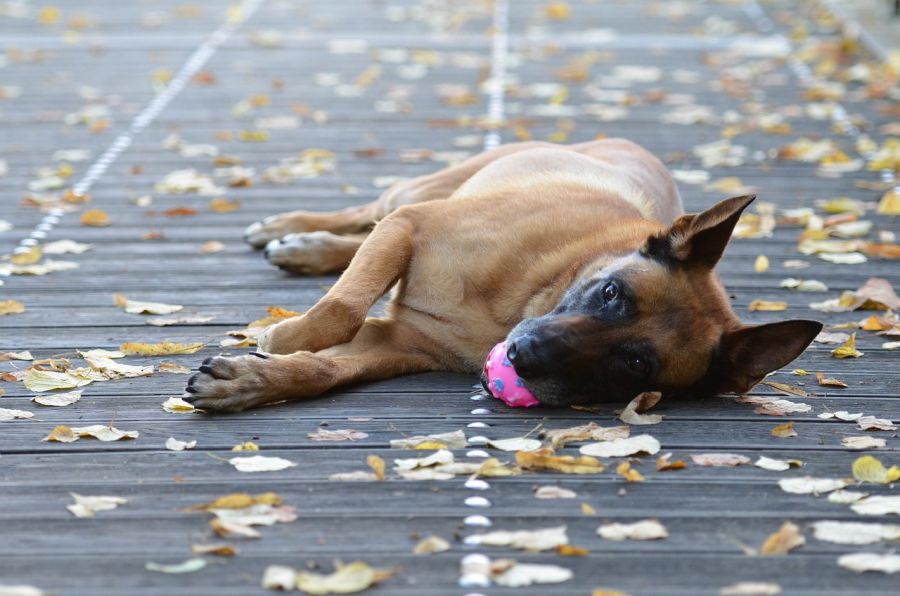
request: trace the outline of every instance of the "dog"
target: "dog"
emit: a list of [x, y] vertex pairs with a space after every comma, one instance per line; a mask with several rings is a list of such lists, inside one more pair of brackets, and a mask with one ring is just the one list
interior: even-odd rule
[[[184, 399], [206, 412], [232, 412], [289, 400], [314, 397], [338, 386], [428, 371], [455, 371], [478, 374], [491, 347], [506, 338], [509, 359], [537, 400], [552, 407], [629, 399], [644, 391], [700, 396], [724, 392], [745, 393], [770, 373], [797, 358], [823, 327], [817, 321], [797, 320], [750, 326], [742, 325], [714, 271], [741, 213], [754, 196], [725, 199], [699, 214], [684, 214], [676, 184], [664, 165], [648, 151], [625, 139], [607, 139], [567, 146], [536, 142], [503, 145], [439, 172], [395, 184], [373, 203], [332, 213], [291, 212], [249, 226], [246, 241], [266, 249], [267, 259], [284, 269], [312, 275], [345, 270], [326, 295], [306, 313], [269, 326], [258, 338], [259, 352], [233, 357], [208, 357], [189, 380]], [[393, 287], [393, 295], [382, 318], [367, 317], [370, 308]]]

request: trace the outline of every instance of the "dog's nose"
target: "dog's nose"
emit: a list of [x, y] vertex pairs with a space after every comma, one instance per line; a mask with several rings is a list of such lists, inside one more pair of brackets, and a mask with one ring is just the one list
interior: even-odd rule
[[507, 350], [507, 358], [513, 366], [517, 374], [523, 378], [531, 378], [538, 377], [546, 372], [547, 366], [535, 339], [528, 336], [524, 336], [508, 343]]

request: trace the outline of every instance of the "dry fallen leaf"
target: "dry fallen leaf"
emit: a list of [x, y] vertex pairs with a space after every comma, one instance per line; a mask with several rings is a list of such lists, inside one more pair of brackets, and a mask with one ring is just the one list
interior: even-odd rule
[[207, 563], [203, 558], [191, 558], [177, 564], [159, 564], [152, 562], [145, 563], [145, 570], [159, 572], [169, 574], [179, 574], [196, 572], [206, 567]]
[[809, 396], [809, 393], [801, 388], [782, 383], [771, 381], [764, 381], [763, 384], [783, 393], [790, 395], [804, 397]]
[[830, 521], [819, 521], [813, 523], [814, 536], [818, 540], [840, 544], [870, 544], [886, 540], [900, 540], [900, 525], [894, 524]]
[[254, 456], [246, 456], [242, 457], [235, 457], [228, 460], [228, 463], [234, 466], [237, 471], [244, 472], [262, 472], [277, 471], [296, 466], [297, 464], [288, 460], [278, 457]]
[[535, 451], [516, 453], [516, 462], [521, 468], [534, 471], [554, 471], [572, 474], [594, 474], [602, 472], [605, 468], [596, 458], [584, 456], [555, 456], [553, 449], [546, 448]]
[[887, 468], [876, 458], [870, 455], [865, 455], [856, 459], [853, 463], [852, 468], [852, 472], [855, 479], [861, 482], [867, 482], [881, 484], [887, 484], [900, 479], [900, 469], [895, 465]]
[[407, 437], [400, 439], [395, 439], [390, 441], [390, 448], [413, 449], [458, 449], [465, 448], [467, 444], [466, 436], [462, 430], [457, 430], [451, 432], [438, 434]]
[[187, 449], [192, 449], [196, 446], [197, 442], [196, 440], [186, 442], [178, 440], [173, 437], [169, 437], [165, 442], [165, 446], [167, 450], [176, 451], [183, 451]]
[[855, 512], [862, 515], [890, 515], [888, 514], [900, 515], [900, 496], [874, 495], [876, 496], [868, 496], [855, 502], [851, 505], [851, 509]]
[[754, 466], [771, 471], [784, 471], [789, 469], [792, 467], [798, 467], [802, 466], [802, 462], [798, 460], [781, 460], [764, 456], [760, 456], [754, 464]]
[[774, 437], [781, 438], [789, 438], [793, 437], [798, 436], [798, 433], [794, 430], [793, 426], [793, 422], [786, 422], [788, 423], [781, 424], [774, 427], [770, 430], [770, 435]]
[[549, 485], [545, 485], [537, 488], [534, 492], [534, 497], [541, 499], [567, 499], [576, 498], [577, 494], [571, 490], [557, 486]]
[[796, 525], [790, 522], [784, 522], [780, 528], [766, 539], [759, 550], [759, 554], [764, 556], [779, 555], [784, 555], [797, 548], [805, 544], [805, 538], [800, 534], [799, 529]]
[[783, 416], [789, 413], [804, 412], [810, 411], [811, 407], [807, 404], [794, 402], [769, 396], [741, 396], [735, 400], [739, 403], [749, 403], [758, 405], [753, 411], [758, 414], [774, 416]]
[[883, 430], [888, 431], [893, 430], [897, 430], [898, 428], [891, 420], [878, 418], [874, 416], [861, 416], [856, 419], [859, 430]]
[[644, 392], [631, 400], [619, 415], [619, 419], [627, 424], [640, 425], [650, 425], [660, 423], [663, 419], [663, 415], [646, 415], [642, 413], [648, 410], [656, 404], [663, 395], [659, 392]]
[[769, 269], [770, 263], [768, 257], [764, 255], [759, 255], [754, 262], [754, 271], [758, 273], [763, 273]]
[[616, 469], [616, 473], [628, 482], [644, 482], [644, 477], [638, 471], [632, 468], [630, 462], [625, 461], [619, 464]]
[[369, 436], [367, 433], [350, 429], [344, 429], [330, 430], [319, 427], [316, 431], [307, 433], [307, 437], [313, 440], [320, 441], [341, 441], [350, 440], [352, 441], [364, 439]]
[[664, 526], [654, 519], [648, 519], [628, 524], [614, 523], [603, 525], [597, 528], [597, 534], [605, 539], [618, 541], [625, 540], [651, 540], [660, 539], [668, 537], [668, 533]]
[[74, 391], [63, 393], [35, 396], [31, 398], [31, 401], [45, 406], [60, 407], [71, 405], [79, 401], [83, 390]]
[[719, 592], [719, 596], [774, 596], [781, 593], [781, 588], [778, 584], [770, 582], [739, 582], [722, 588]]
[[855, 333], [852, 333], [845, 343], [831, 352], [832, 357], [841, 359], [846, 358], [859, 358], [864, 354], [855, 348]]
[[0, 421], [5, 421], [17, 419], [26, 419], [31, 418], [35, 415], [30, 412], [21, 410], [13, 409], [0, 408]]
[[840, 556], [838, 560], [838, 565], [855, 572], [860, 573], [872, 571], [890, 574], [900, 572], [900, 555], [890, 554], [864, 553], [854, 553]]
[[186, 354], [192, 354], [203, 348], [205, 344], [201, 342], [185, 344], [181, 343], [166, 342], [156, 343], [155, 344], [139, 342], [124, 342], [119, 347], [120, 351], [127, 355], [148, 357], [155, 356]]
[[568, 544], [568, 538], [566, 532], [566, 525], [557, 527], [545, 528], [535, 530], [495, 531], [483, 534], [470, 535], [465, 538], [465, 544], [472, 545], [505, 546], [533, 552], [537, 552], [552, 549], [558, 546]]
[[834, 378], [826, 378], [823, 373], [817, 371], [816, 375], [817, 383], [821, 386], [825, 387], [840, 388], [846, 388], [849, 386], [841, 380]]
[[265, 589], [283, 591], [293, 591], [296, 586], [296, 579], [297, 573], [293, 568], [280, 565], [268, 565], [264, 571], [261, 581], [261, 586]]
[[439, 536], [431, 535], [420, 540], [414, 547], [412, 551], [416, 555], [444, 552], [448, 551], [451, 547], [449, 542]]
[[103, 210], [97, 209], [91, 209], [82, 213], [79, 220], [83, 226], [100, 227], [109, 226], [111, 222], [108, 215]]
[[19, 314], [25, 312], [25, 308], [22, 302], [14, 300], [5, 300], [0, 302], [0, 316], [4, 315]]
[[724, 453], [706, 453], [691, 455], [692, 461], [697, 465], [709, 467], [733, 467], [739, 465], [750, 463], [751, 459], [743, 455]]
[[193, 405], [185, 401], [180, 397], [169, 397], [161, 406], [166, 412], [173, 413], [188, 413], [196, 411]]
[[156, 326], [189, 325], [201, 325], [211, 321], [215, 318], [211, 316], [193, 315], [186, 315], [184, 316], [147, 318], [144, 323], [151, 325]]
[[785, 492], [793, 494], [822, 494], [847, 487], [847, 482], [839, 479], [823, 478], [816, 478], [807, 476], [805, 477], [782, 479], [778, 482], [780, 488]]
[[849, 436], [843, 438], [841, 442], [844, 447], [860, 450], [865, 449], [881, 448], [886, 446], [886, 442], [885, 439], [868, 436]]
[[111, 510], [115, 509], [118, 505], [128, 503], [127, 499], [121, 497], [109, 496], [84, 496], [73, 492], [69, 494], [75, 499], [75, 503], [66, 507], [74, 515], [79, 518], [90, 518], [94, 516], [94, 512]]
[[257, 505], [263, 505], [278, 506], [282, 504], [283, 500], [281, 496], [273, 492], [266, 492], [254, 496], [247, 493], [231, 493], [217, 498], [212, 501], [198, 505], [192, 506], [183, 510], [189, 512], [206, 511], [210, 511], [222, 509], [242, 509]]
[[377, 570], [362, 562], [358, 561], [343, 565], [338, 565], [336, 571], [329, 575], [323, 575], [306, 571], [300, 571], [296, 577], [296, 587], [302, 591], [313, 595], [336, 594], [346, 594], [364, 591], [377, 582], [389, 578], [392, 572], [384, 570]]
[[114, 305], [124, 309], [126, 313], [137, 314], [168, 315], [183, 309], [183, 306], [130, 300], [121, 294], [113, 294]]
[[771, 301], [756, 299], [748, 304], [748, 312], [754, 312], [759, 311], [772, 312], [785, 311], [787, 308], [787, 303], [783, 301]]
[[491, 447], [509, 452], [530, 451], [534, 451], [541, 448], [541, 441], [534, 439], [529, 439], [525, 437], [514, 437], [505, 439], [489, 440], [486, 444]]
[[518, 563], [512, 560], [498, 560], [491, 565], [492, 579], [497, 585], [507, 587], [523, 587], [538, 584], [553, 584], [567, 581], [573, 577], [572, 570], [555, 565]]
[[591, 440], [596, 441], [603, 441], [628, 437], [630, 433], [630, 428], [626, 426], [622, 426], [603, 428], [592, 422], [587, 424], [568, 428], [547, 430], [542, 433], [544, 437], [550, 440], [552, 449], [559, 448], [570, 442]]
[[597, 457], [623, 457], [641, 453], [652, 455], [656, 453], [660, 450], [660, 444], [654, 437], [645, 434], [623, 439], [615, 439], [608, 441], [603, 441], [582, 446], [579, 450], [582, 454]]
[[685, 462], [681, 460], [670, 461], [672, 454], [668, 453], [657, 458], [656, 465], [657, 471], [668, 471], [684, 469], [687, 467]]
[[89, 376], [85, 370], [71, 371], [64, 372], [58, 371], [46, 371], [29, 368], [23, 380], [25, 387], [31, 391], [40, 392], [44, 392], [59, 389], [70, 389], [87, 385], [97, 380], [105, 379], [101, 376]]
[[21, 361], [31, 361], [34, 359], [30, 351], [21, 351], [19, 352], [4, 352], [0, 353], [0, 361], [20, 360]]
[[237, 550], [233, 545], [225, 543], [220, 544], [191, 544], [191, 553], [195, 555], [204, 555], [208, 554], [225, 557], [234, 556], [237, 554]]

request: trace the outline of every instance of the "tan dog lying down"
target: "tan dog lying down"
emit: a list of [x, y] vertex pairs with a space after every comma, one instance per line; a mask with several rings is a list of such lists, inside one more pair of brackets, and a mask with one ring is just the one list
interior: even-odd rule
[[[375, 202], [333, 213], [292, 212], [248, 227], [247, 240], [255, 246], [266, 245], [269, 260], [285, 269], [313, 274], [347, 269], [323, 298], [306, 313], [268, 328], [259, 339], [260, 354], [208, 358], [188, 383], [186, 399], [205, 411], [234, 411], [321, 394], [337, 386], [426, 371], [479, 372], [490, 349], [506, 337], [512, 362], [529, 390], [544, 404], [561, 405], [628, 399], [642, 391], [699, 394], [747, 391], [768, 373], [794, 360], [821, 330], [821, 323], [801, 320], [743, 327], [713, 270], [743, 209], [754, 199], [750, 196], [727, 199], [698, 214], [684, 215], [676, 184], [662, 163], [644, 149], [626, 140], [612, 139], [568, 146], [539, 143], [508, 144], [436, 173], [395, 184]], [[390, 289], [395, 288], [385, 318], [366, 318], [370, 307]]]

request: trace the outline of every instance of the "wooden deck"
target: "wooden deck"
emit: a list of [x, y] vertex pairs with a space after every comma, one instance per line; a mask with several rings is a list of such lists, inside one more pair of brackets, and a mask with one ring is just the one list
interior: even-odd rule
[[[504, 438], [594, 421], [605, 427], [616, 423], [609, 406], [594, 412], [542, 408], [524, 411], [470, 398], [474, 377], [435, 373], [350, 388], [311, 401], [216, 417], [164, 413], [159, 404], [182, 391], [187, 375], [164, 374], [89, 384], [79, 403], [63, 408], [40, 407], [21, 382], [0, 382], [0, 407], [32, 411], [34, 418], [0, 422], [0, 585], [28, 584], [59, 595], [257, 594], [267, 564], [331, 569], [332, 560], [359, 561], [396, 570], [373, 594], [587, 594], [600, 587], [636, 594], [712, 594], [739, 581], [776, 582], [785, 594], [896, 594], [896, 575], [854, 573], [836, 565], [840, 553], [889, 551], [892, 544], [840, 545], [814, 539], [809, 523], [820, 520], [894, 521], [859, 515], [820, 496], [787, 494], [776, 481], [799, 476], [846, 478], [859, 453], [842, 448], [842, 437], [863, 434], [854, 423], [819, 419], [817, 413], [845, 410], [899, 421], [897, 353], [881, 349], [885, 338], [859, 331], [860, 359], [838, 360], [820, 343], [772, 379], [811, 390], [811, 411], [782, 418], [761, 415], [730, 397], [658, 404], [663, 423], [631, 430], [653, 435], [688, 468], [656, 473], [653, 456], [633, 460], [646, 481], [626, 484], [613, 469], [592, 477], [530, 472], [492, 480], [484, 492], [465, 488], [465, 477], [436, 481], [334, 482], [329, 475], [363, 469], [370, 453], [392, 460], [420, 454], [388, 448], [390, 439], [462, 429], [470, 437]], [[19, 202], [59, 149], [89, 149], [91, 158], [73, 163], [67, 189], [89, 176], [91, 202], [47, 224], [46, 241], [69, 239], [94, 245], [86, 254], [53, 256], [79, 267], [42, 276], [1, 276], [0, 299], [24, 302], [25, 313], [0, 317], [0, 352], [30, 350], [37, 359], [64, 355], [80, 366], [75, 350], [116, 348], [124, 341], [208, 342], [196, 355], [124, 359], [127, 364], [177, 363], [190, 367], [219, 352], [224, 333], [262, 317], [270, 304], [301, 311], [314, 303], [333, 278], [297, 278], [279, 272], [241, 242], [243, 227], [270, 214], [295, 208], [334, 209], [375, 198], [379, 176], [412, 176], [436, 170], [454, 153], [481, 150], [487, 98], [478, 85], [490, 75], [492, 7], [487, 3], [341, 0], [330, 2], [246, 1], [240, 23], [232, 0], [129, 2], [98, 0], [50, 11], [28, 3], [0, 3], [0, 154], [9, 171], [0, 177], [0, 218], [14, 227], [0, 233], [0, 255], [11, 254], [47, 214]], [[780, 208], [814, 207], [817, 200], [845, 196], [874, 202], [881, 193], [858, 186], [881, 181], [880, 172], [863, 169], [832, 178], [817, 176], [817, 165], [775, 159], [776, 149], [802, 136], [833, 138], [854, 158], [854, 136], [834, 133], [832, 120], [811, 118], [800, 79], [778, 48], [793, 30], [835, 38], [808, 15], [812, 2], [756, 3], [571, 2], [569, 16], [535, 0], [515, 0], [510, 8], [504, 143], [524, 134], [575, 143], [601, 135], [630, 137], [664, 158], [674, 170], [709, 170], [710, 181], [733, 175]], [[860, 320], [869, 313], [818, 314], [807, 305], [858, 287], [871, 276], [900, 281], [895, 262], [873, 258], [861, 265], [839, 265], [796, 253], [798, 227], [778, 226], [770, 238], [733, 240], [720, 269], [736, 309], [747, 323], [805, 316], [834, 324]], [[230, 558], [208, 556], [206, 569], [176, 576], [145, 570], [146, 562], [177, 563], [191, 557], [190, 544], [216, 542], [206, 516], [181, 510], [236, 491], [279, 493], [300, 519], [261, 529], [261, 540], [232, 539], [240, 554]], [[226, 190], [241, 208], [225, 214], [210, 211], [208, 196], [158, 194], [153, 186], [174, 169], [214, 170], [209, 156], [184, 157], [162, 144], [175, 131], [187, 143], [211, 144], [255, 171], [250, 186]], [[460, 559], [472, 553], [568, 567], [575, 576], [565, 583], [522, 588], [460, 587]], [[465, 545], [463, 537], [486, 530], [463, 523], [471, 514], [488, 516], [494, 530], [567, 526], [570, 542], [591, 551], [581, 558]], [[261, 181], [262, 170], [311, 147], [335, 152], [336, 171], [279, 185]], [[214, 317], [208, 324], [155, 327], [113, 305], [114, 292], [139, 300], [185, 305], [184, 312]], [[878, 143], [898, 106], [888, 100], [861, 98], [853, 85], [841, 104]], [[299, 465], [279, 472], [242, 474], [220, 459], [245, 440]], [[141, 433], [137, 441], [61, 443], [40, 440], [59, 425], [109, 424]], [[803, 468], [774, 473], [750, 465], [713, 469], [693, 465], [689, 455], [709, 452], [803, 460]], [[596, 536], [598, 524], [658, 518], [670, 532], [665, 540], [613, 542]], [[692, 148], [717, 140], [734, 126], [733, 144], [749, 148], [743, 165], [702, 167]], [[747, 556], [786, 520], [798, 524], [807, 544], [785, 556]], [[133, 124], [164, 82], [184, 68], [200, 68], [144, 128]], [[66, 510], [71, 494], [124, 496], [129, 503], [79, 520]], [[785, 136], [740, 128], [754, 110], [785, 113], [792, 130]], [[315, 442], [306, 435], [323, 425], [368, 432], [367, 439], [339, 443]], [[683, 101], [709, 107], [708, 121], [687, 125], [661, 121]], [[681, 184], [687, 210], [700, 210], [727, 193]], [[782, 278], [801, 277], [826, 282], [828, 293], [802, 294], [779, 288]], [[417, 538], [431, 533], [449, 540], [452, 548], [440, 554], [412, 555]], [[849, 387], [830, 390], [789, 372], [797, 367], [839, 378]], [[574, 489], [576, 499], [538, 500], [532, 490], [543, 484]], [[108, 228], [79, 225], [80, 211], [101, 208], [112, 220]], [[888, 444], [875, 454], [887, 465], [898, 463], [896, 433], [877, 432]], [[746, 312], [753, 299], [786, 300], [787, 312]], [[271, 128], [256, 119], [292, 115], [303, 121], [295, 128]], [[877, 230], [898, 232], [897, 220], [867, 212]], [[198, 441], [193, 451], [166, 451], [167, 437]], [[433, 158], [411, 163], [400, 154], [419, 147], [434, 150]], [[769, 430], [790, 419], [798, 436], [774, 439]], [[91, 126], [77, 114], [90, 104], [106, 107]], [[212, 239], [225, 244], [222, 253], [200, 254], [199, 245]], [[197, 210], [195, 215], [171, 217], [160, 213], [180, 206]], [[802, 272], [783, 267], [786, 258], [810, 262]], [[756, 256], [768, 255], [769, 271], [754, 273]], [[28, 362], [0, 362], [0, 373], [25, 368]], [[256, 130], [268, 130], [262, 143], [239, 140]], [[891, 486], [866, 485], [871, 494], [897, 494]], [[487, 497], [488, 508], [466, 506], [471, 496]], [[131, 140], [104, 160], [119, 134]], [[236, 105], [257, 95], [246, 115]], [[762, 385], [752, 395], [780, 395]], [[514, 454], [491, 451], [504, 462]], [[152, 205], [134, 204], [149, 194]]]

